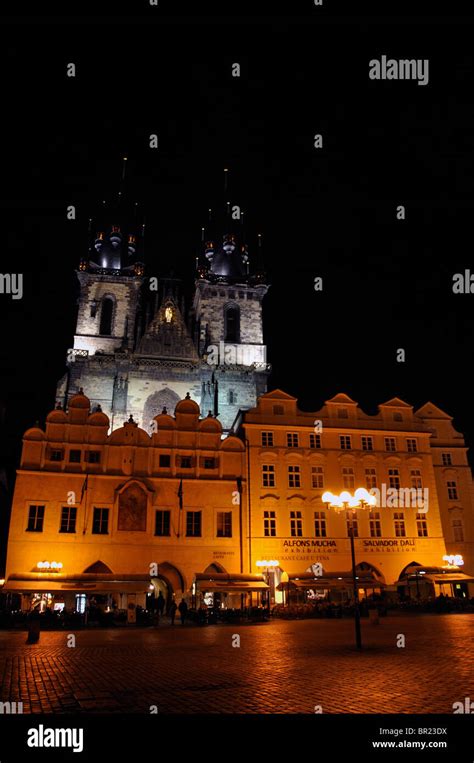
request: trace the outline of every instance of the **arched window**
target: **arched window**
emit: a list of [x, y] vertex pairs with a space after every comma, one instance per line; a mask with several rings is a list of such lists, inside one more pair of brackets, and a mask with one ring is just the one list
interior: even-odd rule
[[225, 308], [225, 337], [224, 341], [229, 342], [236, 343], [240, 342], [240, 312], [237, 306], [233, 306]]
[[113, 300], [109, 297], [105, 297], [102, 301], [101, 309], [100, 328], [100, 335], [112, 335], [112, 330], [113, 304]]

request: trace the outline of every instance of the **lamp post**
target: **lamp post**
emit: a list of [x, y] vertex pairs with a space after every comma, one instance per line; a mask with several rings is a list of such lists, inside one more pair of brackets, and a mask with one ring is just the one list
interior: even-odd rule
[[285, 590], [284, 588], [285, 584], [287, 585], [286, 590], [285, 596], [286, 602], [285, 602], [287, 607], [289, 607], [290, 582], [288, 573], [285, 571], [283, 571], [280, 578], [280, 583], [281, 583], [283, 587], [283, 591]]
[[372, 495], [364, 488], [357, 488], [353, 495], [348, 491], [342, 491], [339, 495], [335, 495], [328, 491], [323, 494], [322, 501], [328, 508], [332, 508], [337, 512], [346, 511], [351, 510], [350, 538], [353, 586], [355, 631], [356, 643], [357, 649], [361, 649], [362, 645], [361, 639], [360, 616], [359, 606], [355, 556], [354, 537], [354, 523], [357, 509], [370, 507], [376, 505], [376, 497]]

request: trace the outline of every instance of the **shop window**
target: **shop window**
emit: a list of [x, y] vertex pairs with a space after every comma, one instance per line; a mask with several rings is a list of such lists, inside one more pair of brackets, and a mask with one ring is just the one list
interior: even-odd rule
[[80, 614], [84, 614], [86, 609], [86, 594], [76, 594], [75, 598], [76, 602], [76, 612]]

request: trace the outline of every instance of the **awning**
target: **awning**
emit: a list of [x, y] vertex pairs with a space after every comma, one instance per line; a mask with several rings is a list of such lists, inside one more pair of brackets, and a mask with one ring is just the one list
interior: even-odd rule
[[457, 583], [474, 581], [474, 577], [468, 575], [463, 573], [448, 573], [444, 574], [432, 574], [434, 575], [425, 574], [423, 578], [439, 584], [448, 583]]
[[459, 567], [451, 566], [453, 567], [417, 566], [410, 566], [405, 572], [404, 579], [417, 580], [420, 582], [424, 580], [428, 580], [433, 583], [446, 583], [467, 582], [474, 581], [474, 577], [466, 574]]
[[81, 573], [74, 575], [43, 573], [26, 573], [22, 574], [12, 574], [6, 582], [3, 591], [8, 592], [37, 593], [44, 592], [72, 592], [81, 593], [93, 592], [98, 594], [113, 593], [141, 593], [148, 592], [151, 580], [149, 575], [137, 574], [122, 575], [108, 574]]
[[[289, 574], [289, 584], [292, 589], [306, 590], [311, 589], [323, 589], [346, 588], [353, 586], [353, 582], [352, 573], [344, 572], [329, 572], [322, 576], [316, 576], [312, 573], [302, 573], [298, 575]], [[372, 573], [365, 573], [363, 574], [358, 574], [356, 580], [358, 588], [380, 588], [385, 587], [385, 583], [381, 582]], [[277, 585], [277, 590], [287, 590], [288, 586], [288, 582], [284, 582]]]
[[196, 573], [194, 581], [197, 591], [206, 592], [213, 592], [238, 593], [268, 590], [269, 587], [265, 581], [262, 575], [240, 574], [215, 573], [211, 574], [203, 573]]

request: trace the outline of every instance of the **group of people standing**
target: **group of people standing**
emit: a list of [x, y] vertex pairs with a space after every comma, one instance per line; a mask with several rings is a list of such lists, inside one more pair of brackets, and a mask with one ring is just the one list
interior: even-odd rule
[[[183, 597], [178, 606], [174, 599], [172, 601], [168, 608], [167, 613], [170, 618], [171, 625], [174, 625], [177, 610], [179, 612], [182, 626], [184, 626], [188, 610], [188, 606]], [[155, 608], [157, 621], [156, 624], [158, 625], [160, 619], [164, 614], [166, 603], [161, 591], [160, 591], [155, 603]]]

